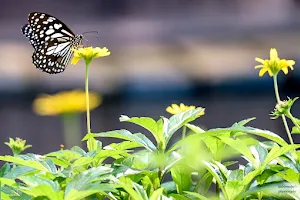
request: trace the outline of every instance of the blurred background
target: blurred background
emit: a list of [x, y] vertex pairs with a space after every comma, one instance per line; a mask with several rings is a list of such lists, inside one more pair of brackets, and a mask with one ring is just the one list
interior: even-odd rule
[[[78, 34], [89, 31], [98, 31], [100, 40], [90, 34], [86, 36], [92, 46], [107, 46], [110, 50], [112, 55], [93, 61], [90, 71], [90, 89], [102, 95], [103, 99], [101, 106], [92, 111], [92, 132], [98, 132], [129, 127], [132, 132], [141, 130], [134, 126], [119, 122], [119, 115], [124, 114], [130, 116], [149, 116], [157, 119], [161, 116], [171, 116], [164, 110], [169, 104], [181, 102], [190, 105], [206, 107], [206, 114], [194, 123], [205, 128], [227, 127], [238, 121], [254, 116], [258, 118], [249, 125], [259, 128], [272, 130], [287, 139], [281, 120], [271, 120], [269, 114], [273, 109], [276, 102], [273, 89], [273, 80], [266, 76], [260, 78], [254, 66], [258, 64], [254, 59], [258, 57], [265, 59], [269, 58], [269, 48], [277, 48], [280, 58], [294, 59], [296, 62], [295, 69], [286, 76], [281, 73], [279, 77], [281, 98], [300, 96], [300, 15], [300, 0], [254, 0], [250, 1], [228, 0], [98, 0], [81, 1], [65, 0], [27, 0], [22, 2], [15, 0], [2, 0], [0, 10], [0, 145], [0, 154], [10, 153], [8, 147], [3, 144], [10, 137], [21, 137], [34, 146], [28, 151], [38, 153], [45, 153], [59, 149], [59, 145], [63, 143], [63, 125], [59, 117], [42, 117], [33, 112], [32, 103], [38, 94], [43, 93], [51, 94], [64, 90], [84, 88], [85, 65], [82, 61], [75, 66], [70, 64], [63, 74], [51, 75], [36, 70], [31, 61], [33, 49], [26, 38], [22, 34], [20, 29], [27, 21], [27, 15], [34, 11], [43, 12], [53, 15], [62, 21]], [[295, 116], [300, 116], [300, 103], [296, 102], [292, 111]], [[81, 115], [82, 137], [85, 133], [85, 114]], [[295, 135], [294, 140], [299, 143], [300, 138]], [[110, 142], [104, 138], [104, 143]]]

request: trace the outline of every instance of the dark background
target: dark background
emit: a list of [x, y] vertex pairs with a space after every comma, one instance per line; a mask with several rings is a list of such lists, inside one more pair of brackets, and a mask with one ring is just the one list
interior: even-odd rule
[[[64, 0], [28, 0], [24, 1], [10, 0], [2, 0], [0, 10], [0, 154], [10, 153], [8, 147], [3, 144], [10, 137], [21, 137], [33, 145], [29, 152], [42, 153], [57, 150], [63, 142], [62, 120], [58, 117], [41, 117], [32, 111], [32, 102], [39, 93], [53, 93], [70, 89], [84, 88], [84, 78], [85, 68], [82, 61], [74, 66], [70, 64], [63, 74], [50, 75], [35, 69], [31, 61], [32, 47], [19, 29], [27, 22], [28, 13], [35, 11], [48, 13], [58, 18], [68, 25], [76, 34], [88, 31], [98, 31], [100, 40], [92, 36], [87, 36], [91, 45], [109, 47], [111, 56], [95, 60], [91, 65], [90, 88], [103, 96], [103, 104], [91, 113], [92, 119], [92, 132], [99, 132], [128, 127], [132, 132], [139, 131], [138, 127], [119, 122], [119, 115], [124, 114], [130, 116], [149, 116], [157, 119], [161, 116], [170, 116], [164, 109], [173, 102], [206, 107], [206, 114], [194, 123], [206, 128], [227, 127], [237, 121], [256, 116], [256, 120], [249, 125], [263, 129], [268, 129], [286, 138], [281, 120], [271, 120], [269, 114], [276, 104], [271, 77], [266, 76], [259, 78], [254, 66], [258, 64], [254, 59], [258, 57], [265, 59], [269, 58], [269, 49], [273, 47], [277, 49], [281, 58], [296, 60], [295, 70], [284, 76], [282, 72], [279, 77], [281, 98], [300, 96], [299, 78], [300, 34], [300, 0], [254, 0], [250, 1], [228, 0], [101, 0], [80, 1]], [[300, 116], [299, 104], [297, 101], [292, 110], [295, 116]], [[86, 133], [84, 112], [81, 116], [82, 126], [82, 137]], [[299, 142], [299, 137], [295, 136], [294, 141]], [[103, 142], [107, 144], [109, 140], [104, 138]]]

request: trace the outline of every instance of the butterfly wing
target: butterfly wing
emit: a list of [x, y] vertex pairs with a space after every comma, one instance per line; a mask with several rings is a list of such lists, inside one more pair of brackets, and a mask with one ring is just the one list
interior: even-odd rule
[[28, 19], [29, 24], [24, 26], [22, 29], [23, 34], [28, 38], [35, 50], [32, 57], [34, 65], [39, 69], [46, 72], [51, 74], [55, 73], [59, 73], [64, 71], [72, 55], [71, 49], [74, 44], [75, 36], [73, 32], [62, 22], [56, 18], [50, 15], [43, 13], [34, 12], [29, 14]]
[[[54, 74], [62, 72], [65, 70], [65, 66], [69, 63], [63, 62], [63, 60], [64, 58], [58, 55], [47, 55], [41, 54], [37, 52], [34, 52], [32, 56], [33, 63], [36, 67], [37, 69], [41, 70], [50, 74]], [[72, 53], [69, 54], [72, 55]]]
[[39, 42], [34, 38], [34, 34], [29, 24], [27, 24], [23, 26], [21, 30], [22, 30], [22, 32], [29, 40], [34, 49], [36, 50], [39, 45]]

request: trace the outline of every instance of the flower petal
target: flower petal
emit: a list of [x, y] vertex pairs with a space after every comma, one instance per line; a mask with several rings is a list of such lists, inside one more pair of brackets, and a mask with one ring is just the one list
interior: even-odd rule
[[269, 70], [266, 68], [262, 68], [259, 72], [259, 76], [262, 77], [265, 73], [266, 72]]
[[173, 114], [173, 108], [170, 106], [169, 105], [166, 109], [166, 111], [172, 114]]
[[295, 65], [295, 61], [293, 60], [287, 60], [287, 63], [290, 65]]
[[71, 64], [76, 65], [81, 58], [79, 57], [73, 57], [71, 63]]
[[265, 66], [261, 65], [257, 65], [256, 64], [255, 69], [262, 68]]
[[179, 106], [176, 104], [172, 104], [172, 108], [175, 109], [179, 109]]
[[276, 49], [275, 48], [271, 48], [270, 51], [270, 60], [279, 60], [278, 53]]
[[283, 67], [282, 70], [284, 73], [284, 74], [288, 74], [288, 68], [287, 67]]
[[269, 69], [268, 68], [268, 73], [271, 78], [273, 76], [273, 72]]
[[256, 56], [255, 61], [262, 63], [260, 64], [264, 64], [265, 60], [264, 60], [260, 58], [257, 58]]
[[187, 107], [182, 103], [180, 103], [180, 109], [183, 110]]

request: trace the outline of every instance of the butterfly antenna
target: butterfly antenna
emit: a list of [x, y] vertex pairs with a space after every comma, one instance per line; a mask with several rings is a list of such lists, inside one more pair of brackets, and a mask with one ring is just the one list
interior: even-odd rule
[[[94, 36], [100, 40], [99, 36], [99, 32], [97, 31], [90, 31], [86, 32], [83, 32], [82, 34], [83, 36], [87, 34]], [[93, 33], [94, 33], [94, 34], [93, 35]]]
[[94, 33], [99, 34], [99, 32], [97, 31], [89, 31], [81, 33], [84, 35], [85, 34], [89, 34]]
[[85, 40], [87, 43], [87, 47], [88, 45], [88, 39], [86, 39], [86, 38], [82, 36], [83, 40]]

